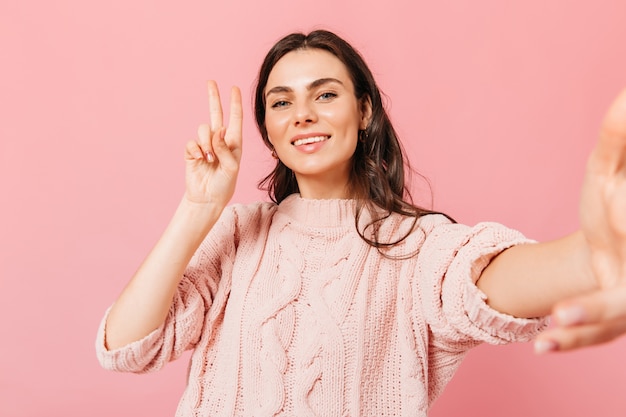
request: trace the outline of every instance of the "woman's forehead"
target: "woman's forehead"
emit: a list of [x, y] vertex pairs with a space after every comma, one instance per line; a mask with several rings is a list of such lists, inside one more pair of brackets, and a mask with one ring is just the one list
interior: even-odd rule
[[299, 49], [290, 52], [283, 56], [275, 65], [270, 72], [266, 86], [265, 91], [278, 86], [288, 87], [294, 89], [298, 87], [305, 87], [319, 79], [329, 79], [333, 78], [342, 82], [347, 88], [352, 89], [352, 85], [351, 78], [345, 65], [334, 55], [327, 51], [319, 49]]

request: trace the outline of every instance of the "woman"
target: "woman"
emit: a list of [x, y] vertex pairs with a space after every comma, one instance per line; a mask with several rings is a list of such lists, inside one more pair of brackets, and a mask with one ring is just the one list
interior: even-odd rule
[[216, 83], [209, 82], [210, 124], [199, 127], [198, 140], [186, 144], [186, 192], [166, 231], [102, 321], [96, 346], [103, 367], [123, 371], [142, 372], [156, 370], [188, 349], [194, 349], [187, 386], [176, 415], [324, 415], [424, 415], [454, 373], [468, 349], [482, 342], [499, 343], [532, 339], [545, 327], [545, 318], [558, 301], [590, 293], [576, 303], [565, 302], [555, 316], [562, 326], [538, 338], [537, 351], [567, 349], [609, 339], [624, 331], [625, 210], [624, 161], [626, 95], [619, 99], [608, 115], [603, 136], [590, 162], [582, 203], [583, 230], [554, 242], [532, 244], [517, 232], [489, 222], [468, 228], [410, 203], [404, 185], [404, 163], [400, 146], [380, 100], [380, 93], [366, 64], [351, 46], [331, 32], [315, 31], [308, 35], [292, 34], [276, 43], [262, 63], [255, 96], [255, 114], [261, 136], [277, 161], [275, 169], [263, 182], [274, 202], [226, 207], [234, 192], [242, 148], [242, 110], [239, 89], [232, 88], [228, 128], [223, 127], [221, 103]]

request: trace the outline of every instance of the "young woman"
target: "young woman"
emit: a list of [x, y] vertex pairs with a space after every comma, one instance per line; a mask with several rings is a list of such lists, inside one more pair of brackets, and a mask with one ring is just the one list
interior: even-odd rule
[[193, 348], [187, 388], [178, 407], [178, 416], [219, 415], [423, 416], [454, 373], [468, 349], [482, 342], [501, 343], [533, 339], [545, 326], [547, 316], [556, 304], [557, 328], [538, 337], [537, 351], [567, 349], [611, 339], [625, 331], [626, 188], [625, 181], [626, 95], [620, 97], [607, 116], [601, 139], [591, 158], [581, 204], [582, 230], [554, 242], [533, 244], [517, 232], [491, 222], [470, 227], [456, 224], [449, 218], [411, 204], [404, 182], [404, 162], [398, 139], [381, 102], [380, 92], [365, 62], [349, 44], [330, 32], [316, 31], [309, 34], [290, 34], [273, 46], [261, 66], [255, 97], [255, 116], [262, 137], [277, 163], [274, 171], [262, 181], [274, 202], [227, 206], [235, 188], [242, 148], [242, 109], [239, 89], [231, 89], [229, 127], [223, 127], [222, 108], [216, 83], [209, 82], [210, 124], [199, 127], [197, 140], [186, 144], [186, 192], [166, 231], [102, 321], [97, 340], [97, 352], [104, 368], [140, 373], [155, 370]]

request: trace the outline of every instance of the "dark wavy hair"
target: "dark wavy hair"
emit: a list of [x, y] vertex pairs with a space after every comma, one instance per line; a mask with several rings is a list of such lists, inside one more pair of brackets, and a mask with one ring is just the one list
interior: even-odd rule
[[[282, 38], [270, 49], [260, 68], [255, 91], [254, 106], [256, 123], [266, 146], [273, 151], [265, 124], [266, 105], [264, 92], [270, 73], [277, 62], [288, 53], [295, 50], [316, 49], [327, 51], [337, 57], [346, 67], [353, 83], [356, 98], [361, 103], [369, 99], [372, 111], [370, 123], [366, 130], [359, 132], [359, 141], [352, 159], [352, 167], [349, 180], [349, 187], [353, 198], [357, 200], [355, 222], [358, 233], [367, 243], [379, 249], [390, 247], [404, 240], [411, 232], [413, 228], [397, 239], [383, 242], [379, 238], [380, 225], [393, 213], [414, 217], [414, 225], [421, 216], [438, 213], [413, 204], [410, 193], [405, 183], [405, 168], [410, 170], [410, 166], [404, 156], [401, 144], [384, 107], [380, 91], [369, 68], [359, 53], [345, 40], [333, 33], [325, 30], [316, 30], [307, 35], [302, 33], [292, 33]], [[267, 191], [272, 201], [279, 203], [291, 194], [299, 192], [297, 181], [292, 171], [278, 159], [276, 165], [271, 173], [259, 182], [259, 188]], [[358, 225], [365, 206], [371, 214], [371, 221], [361, 230]]]

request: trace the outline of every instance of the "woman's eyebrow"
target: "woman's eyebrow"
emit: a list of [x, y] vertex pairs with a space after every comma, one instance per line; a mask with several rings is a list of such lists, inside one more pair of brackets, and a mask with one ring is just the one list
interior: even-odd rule
[[307, 89], [310, 90], [316, 88], [325, 84], [333, 83], [337, 83], [343, 86], [343, 82], [335, 78], [322, 78], [317, 80], [316, 80], [311, 83], [307, 86]]
[[282, 86], [277, 86], [272, 88], [266, 92], [265, 97], [267, 97], [272, 94], [285, 93], [291, 92], [293, 91], [290, 87]]
[[[312, 82], [307, 86], [307, 90], [311, 90], [326, 84], [333, 83], [337, 83], [343, 86], [343, 82], [335, 78], [326, 77], [328, 78], [324, 78], [318, 79]], [[266, 92], [265, 97], [267, 97], [272, 94], [284, 93], [288, 93], [293, 92], [292, 88], [285, 86], [277, 86], [272, 88]]]

